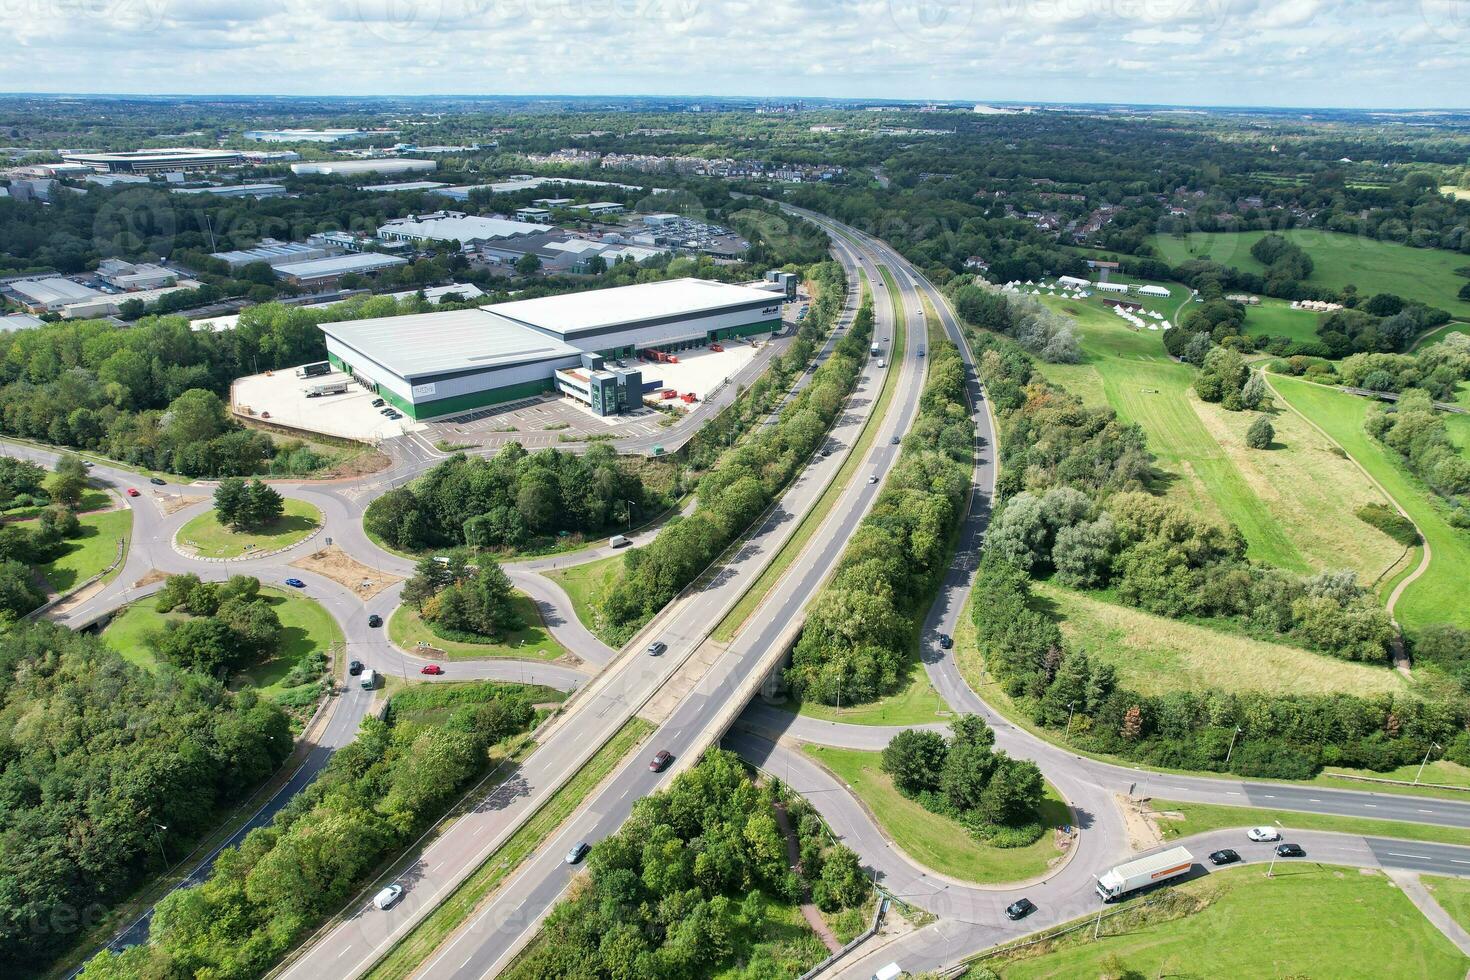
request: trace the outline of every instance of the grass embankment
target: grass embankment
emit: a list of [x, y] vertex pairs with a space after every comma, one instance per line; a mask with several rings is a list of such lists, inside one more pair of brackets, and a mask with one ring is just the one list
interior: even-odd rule
[[[262, 589], [261, 595], [271, 604], [282, 624], [279, 644], [271, 656], [240, 673], [232, 682], [237, 685], [248, 684], [255, 686], [268, 696], [283, 692], [278, 684], [302, 658], [314, 651], [324, 651], [343, 642], [342, 630], [324, 607], [312, 599], [271, 589]], [[162, 630], [167, 621], [181, 621], [190, 617], [180, 612], [158, 613], [153, 598], [145, 598], [129, 606], [112, 620], [102, 634], [103, 641], [127, 660], [148, 669], [156, 667], [157, 658], [144, 641], [148, 633]]]
[[1273, 643], [1160, 616], [1047, 583], [1035, 583], [1034, 593], [1056, 618], [1070, 647], [1081, 648], [1115, 665], [1120, 685], [1149, 695], [1182, 690], [1263, 691], [1285, 694], [1349, 693], [1365, 697], [1402, 690], [1408, 685], [1403, 677], [1387, 667], [1352, 662], [1281, 643]]
[[1420, 881], [1432, 894], [1434, 898], [1451, 917], [1464, 928], [1470, 931], [1470, 879], [1422, 875]]
[[375, 965], [368, 975], [373, 980], [385, 980], [408, 977], [470, 916], [483, 900], [503, 881], [544, 841], [550, 838], [559, 826], [634, 747], [653, 731], [653, 726], [634, 716], [600, 750], [519, 829], [409, 934]]
[[[715, 642], [728, 643], [759, 604], [776, 584], [822, 524], [871, 447], [881, 420], [887, 412], [897, 386], [893, 380], [897, 372], [893, 370], [884, 370], [876, 402], [863, 428], [843, 464], [826, 489], [803, 518], [786, 544], [711, 634]], [[902, 361], [905, 330], [901, 316], [895, 315], [898, 324], [895, 344], [890, 361], [891, 369]], [[866, 274], [859, 270], [863, 298], [867, 297], [869, 289]], [[885, 266], [883, 270], [886, 281], [892, 281]]]
[[[1019, 881], [1041, 876], [1061, 856], [1050, 830], [1027, 848], [997, 848], [978, 842], [956, 821], [932, 812], [901, 794], [881, 767], [881, 753], [805, 744], [802, 749], [846, 784], [858, 796], [888, 839], [917, 863], [957, 880], [985, 884]], [[1050, 829], [1071, 823], [1070, 812], [1054, 787], [1048, 782], [1039, 818]]]
[[[132, 512], [128, 507], [115, 510], [80, 515], [81, 534], [77, 537], [63, 541], [57, 557], [37, 567], [52, 591], [58, 594], [68, 592], [104, 570], [117, 559], [119, 538], [123, 540], [124, 553], [132, 532]], [[121, 567], [120, 563], [109, 575], [115, 575]]]
[[1395, 616], [1408, 630], [1435, 622], [1451, 622], [1462, 627], [1470, 626], [1470, 607], [1463, 602], [1464, 583], [1470, 582], [1470, 536], [1448, 525], [1444, 507], [1430, 489], [1406, 470], [1391, 450], [1369, 437], [1362, 427], [1371, 401], [1295, 378], [1271, 376], [1271, 384], [1289, 404], [1320, 427], [1370, 473], [1410, 516], [1431, 548], [1433, 558], [1426, 572], [1404, 590], [1395, 610]]
[[1229, 869], [1173, 888], [1173, 900], [1160, 902], [1157, 909], [1129, 911], [1100, 921], [1101, 938], [1093, 940], [1093, 930], [1082, 928], [1052, 942], [981, 961], [1008, 980], [1105, 976], [1130, 977], [1462, 977], [1470, 963], [1385, 875], [1301, 861], [1267, 879], [1256, 868]]
[[[1304, 249], [1313, 261], [1314, 270], [1307, 284], [1337, 289], [1353, 284], [1361, 297], [1385, 291], [1449, 311], [1454, 317], [1470, 317], [1470, 303], [1456, 297], [1463, 280], [1452, 270], [1465, 264], [1465, 255], [1447, 250], [1415, 247], [1348, 234], [1308, 229], [1294, 229], [1279, 233]], [[1202, 257], [1249, 272], [1264, 274], [1265, 268], [1250, 253], [1250, 247], [1268, 232], [1244, 232], [1194, 233], [1178, 237], [1171, 234], [1156, 234], [1149, 239], [1164, 260], [1175, 266]]]
[[[1039, 365], [1044, 376], [1093, 405], [1110, 405], [1122, 419], [1142, 426], [1163, 477], [1158, 488], [1198, 511], [1234, 523], [1246, 538], [1249, 557], [1297, 572], [1347, 567], [1372, 582], [1403, 552], [1387, 535], [1351, 516], [1362, 503], [1385, 502], [1381, 493], [1304, 422], [1282, 411], [1272, 417], [1277, 431], [1273, 449], [1263, 452], [1247, 448], [1243, 437], [1257, 413], [1231, 412], [1199, 400], [1191, 390], [1195, 369], [1167, 358], [1159, 332], [1134, 330], [1104, 307], [1096, 296], [1083, 301], [1046, 297], [1045, 304], [1076, 319], [1083, 341], [1083, 361], [1074, 365]], [[1329, 526], [1320, 519], [1325, 512], [1345, 515]]]
[[616, 575], [623, 559], [621, 554], [614, 554], [600, 559], [571, 566], [547, 570], [543, 574], [555, 581], [568, 595], [578, 618], [587, 629], [601, 636], [597, 626], [596, 601], [611, 576]]
[[411, 606], [403, 605], [394, 610], [387, 622], [389, 638], [394, 644], [411, 653], [416, 653], [421, 644], [442, 651], [449, 660], [461, 660], [491, 658], [508, 658], [544, 661], [554, 660], [566, 654], [565, 648], [551, 636], [534, 601], [517, 591], [513, 596], [512, 604], [524, 624], [523, 628], [509, 633], [499, 641], [479, 643], [444, 638], [438, 635]]
[[1156, 823], [1166, 841], [1209, 831], [1236, 828], [1244, 828], [1274, 824], [1292, 830], [1319, 831], [1365, 836], [1396, 838], [1405, 840], [1470, 846], [1470, 829], [1400, 821], [1303, 812], [1279, 809], [1179, 802], [1155, 799], [1150, 803], [1154, 812], [1168, 815], [1157, 818]]
[[234, 532], [220, 523], [216, 511], [212, 509], [186, 523], [177, 534], [180, 546], [193, 549], [200, 557], [221, 558], [239, 557], [250, 552], [269, 552], [290, 546], [304, 539], [320, 526], [322, 519], [320, 511], [308, 502], [292, 498], [285, 498], [283, 516], [257, 530]]

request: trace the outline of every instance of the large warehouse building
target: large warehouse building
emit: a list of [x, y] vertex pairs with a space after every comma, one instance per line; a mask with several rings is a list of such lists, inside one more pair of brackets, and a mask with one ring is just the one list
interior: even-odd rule
[[238, 151], [194, 148], [166, 148], [159, 149], [106, 152], [73, 151], [63, 150], [60, 155], [66, 162], [85, 165], [100, 173], [154, 173], [190, 170], [213, 170], [243, 164], [243, 157]]
[[[410, 417], [419, 420], [449, 416], [558, 389], [589, 402], [602, 415], [641, 403], [641, 392], [609, 393], [620, 385], [641, 384], [636, 372], [608, 370], [602, 358], [627, 358], [650, 348], [668, 352], [705, 346], [712, 342], [779, 330], [784, 292], [688, 278], [489, 305], [476, 309], [321, 324], [332, 365], [355, 376]], [[595, 400], [558, 382], [558, 371], [589, 379], [603, 392]]]

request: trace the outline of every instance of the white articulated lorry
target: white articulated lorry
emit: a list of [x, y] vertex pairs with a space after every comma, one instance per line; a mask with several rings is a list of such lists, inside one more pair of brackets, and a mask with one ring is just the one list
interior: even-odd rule
[[1181, 846], [1130, 861], [1105, 872], [1098, 877], [1096, 890], [1104, 902], [1111, 902], [1135, 891], [1188, 873], [1193, 864], [1193, 857], [1187, 849]]

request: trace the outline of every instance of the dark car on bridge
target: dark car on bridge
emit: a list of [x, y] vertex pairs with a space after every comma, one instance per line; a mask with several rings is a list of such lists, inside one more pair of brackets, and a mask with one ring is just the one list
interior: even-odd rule
[[1005, 911], [1008, 918], [1015, 921], [1023, 918], [1035, 911], [1037, 907], [1029, 899], [1021, 898], [1007, 907]]
[[662, 772], [674, 760], [674, 755], [667, 750], [660, 750], [654, 755], [649, 764], [649, 771], [654, 772]]

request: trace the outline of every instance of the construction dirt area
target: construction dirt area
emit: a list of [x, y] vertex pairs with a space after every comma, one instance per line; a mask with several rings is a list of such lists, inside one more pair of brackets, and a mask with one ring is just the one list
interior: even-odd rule
[[402, 581], [401, 577], [389, 574], [357, 561], [336, 545], [331, 545], [291, 562], [292, 566], [326, 577], [352, 590], [363, 599], [371, 598], [396, 583]]

